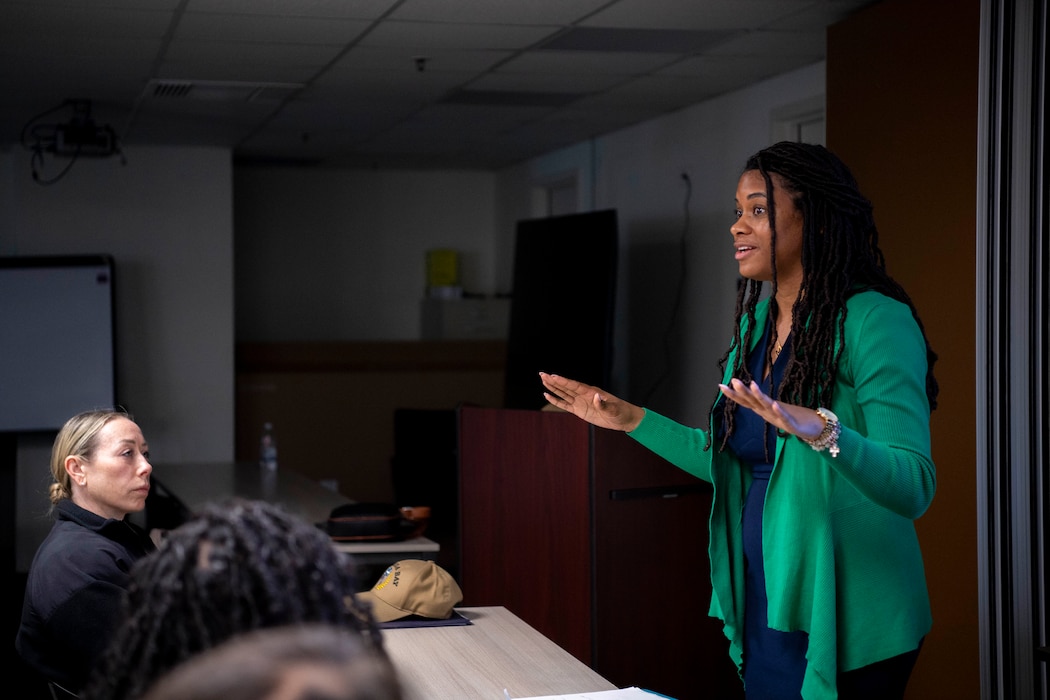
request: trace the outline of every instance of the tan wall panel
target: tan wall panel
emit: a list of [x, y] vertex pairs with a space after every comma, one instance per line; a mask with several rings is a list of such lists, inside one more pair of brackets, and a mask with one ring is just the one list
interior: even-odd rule
[[904, 286], [915, 301], [939, 360], [935, 368], [941, 389], [939, 406], [932, 418], [933, 455], [938, 468], [938, 490], [931, 509], [917, 523], [925, 558], [935, 620], [909, 687], [908, 698], [978, 698], [980, 680], [977, 569], [975, 357], [977, 118], [980, 5], [978, 0], [886, 0], [831, 28], [828, 37], [827, 84], [827, 145], [848, 163], [872, 202], [889, 270]]

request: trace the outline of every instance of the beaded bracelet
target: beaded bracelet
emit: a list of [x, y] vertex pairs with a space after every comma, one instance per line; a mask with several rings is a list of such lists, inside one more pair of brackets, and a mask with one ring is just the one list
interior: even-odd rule
[[836, 415], [826, 408], [820, 407], [816, 411], [825, 421], [824, 427], [820, 434], [814, 439], [800, 438], [814, 450], [819, 452], [828, 449], [833, 458], [839, 454], [838, 439], [841, 432], [841, 425]]

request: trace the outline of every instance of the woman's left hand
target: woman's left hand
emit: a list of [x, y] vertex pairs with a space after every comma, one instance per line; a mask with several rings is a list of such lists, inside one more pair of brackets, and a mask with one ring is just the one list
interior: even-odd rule
[[777, 401], [766, 395], [755, 381], [745, 385], [740, 379], [733, 378], [728, 385], [722, 384], [718, 385], [723, 394], [740, 405], [753, 411], [771, 425], [787, 433], [806, 439], [816, 439], [824, 429], [825, 421], [814, 409]]

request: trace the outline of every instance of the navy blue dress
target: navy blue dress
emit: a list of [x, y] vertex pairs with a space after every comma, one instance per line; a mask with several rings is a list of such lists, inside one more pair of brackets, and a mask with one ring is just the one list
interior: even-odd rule
[[[767, 602], [762, 554], [762, 515], [765, 494], [769, 483], [775, 451], [776, 430], [750, 409], [738, 408], [735, 415], [735, 428], [727, 444], [751, 471], [753, 479], [746, 498], [743, 513], [743, 543], [745, 559], [745, 619], [743, 668], [745, 691], [748, 697], [766, 700], [798, 700], [801, 696], [801, 687], [806, 665], [807, 635], [800, 631], [787, 633], [771, 629], [767, 625]], [[769, 387], [768, 379], [756, 380], [768, 394], [780, 385], [790, 352], [790, 335], [774, 365], [772, 374], [773, 388]], [[747, 360], [752, 377], [762, 377], [769, 335], [768, 329]]]

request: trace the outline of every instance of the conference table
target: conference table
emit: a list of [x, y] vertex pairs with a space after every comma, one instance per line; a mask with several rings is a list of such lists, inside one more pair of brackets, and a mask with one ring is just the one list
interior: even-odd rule
[[393, 661], [406, 692], [406, 700], [432, 700], [440, 698], [454, 698], [458, 700], [503, 700], [508, 695], [515, 698], [615, 690], [616, 686], [570, 654], [503, 606], [455, 608], [457, 612], [471, 622], [467, 625], [382, 629], [384, 645]]
[[[153, 479], [158, 490], [173, 498], [187, 514], [211, 502], [219, 502], [232, 497], [266, 501], [278, 504], [290, 512], [316, 525], [324, 525], [334, 508], [353, 502], [346, 497], [295, 471], [285, 468], [269, 471], [262, 468], [256, 463], [240, 462], [213, 462], [209, 463], [154, 464]], [[440, 549], [438, 543], [425, 537], [415, 537], [403, 540], [372, 542], [333, 542], [336, 548], [350, 555], [361, 570], [362, 582], [370, 585], [378, 570], [401, 559], [435, 559]]]
[[[512, 698], [613, 690], [617, 687], [502, 606], [456, 608], [458, 613], [472, 624], [463, 625], [383, 629], [384, 643], [406, 688], [406, 700], [433, 700], [437, 698], [505, 700], [504, 688]], [[334, 508], [352, 501], [303, 475], [287, 469], [268, 472], [255, 463], [154, 464], [154, 479], [160, 490], [173, 497], [188, 514], [207, 503], [238, 497], [274, 502], [310, 522], [323, 525]], [[423, 536], [395, 542], [340, 542], [333, 545], [366, 565], [412, 558], [434, 559], [440, 546]]]
[[313, 523], [324, 523], [333, 509], [351, 502], [348, 498], [297, 472], [285, 468], [269, 471], [262, 468], [256, 463], [244, 462], [207, 462], [201, 463], [154, 464], [152, 479], [178, 500], [187, 510], [192, 511], [207, 503], [234, 497], [267, 501], [279, 504], [289, 511]]

